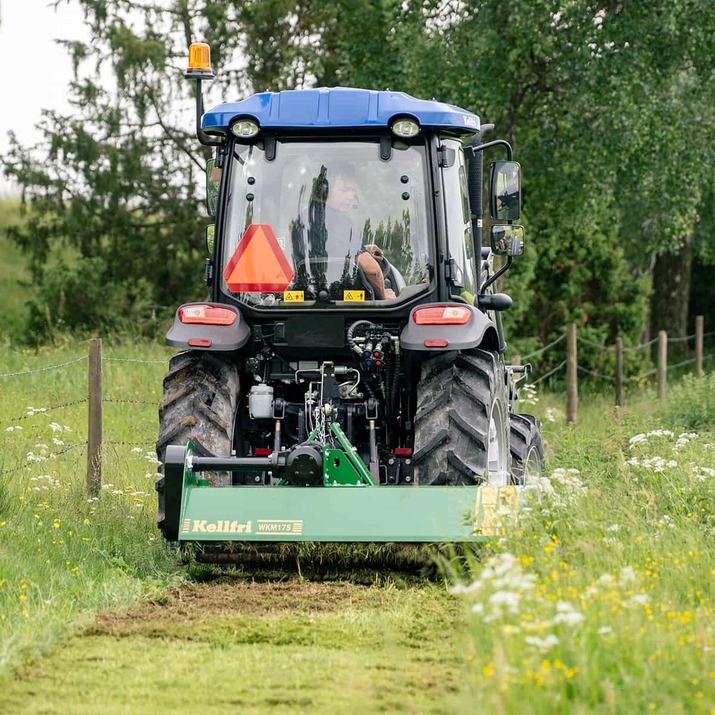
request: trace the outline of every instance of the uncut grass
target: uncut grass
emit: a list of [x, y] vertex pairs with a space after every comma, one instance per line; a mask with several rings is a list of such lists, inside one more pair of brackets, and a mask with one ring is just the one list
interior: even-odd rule
[[[482, 703], [481, 712], [565, 713], [584, 712], [710, 712], [715, 705], [715, 550], [715, 470], [715, 433], [704, 429], [677, 442], [682, 428], [670, 436], [656, 431], [688, 423], [697, 403], [708, 404], [702, 383], [686, 386], [693, 394], [675, 388], [672, 400], [661, 407], [649, 392], [631, 396], [629, 406], [616, 412], [606, 399], [583, 405], [578, 426], [545, 422], [545, 434], [550, 447], [553, 495], [532, 501], [518, 524], [487, 545], [487, 556], [474, 563], [462, 580], [472, 588], [464, 597], [472, 607], [470, 701]], [[537, 406], [543, 416], [549, 406]], [[630, 442], [639, 433], [644, 438]]]
[[[154, 485], [156, 468], [152, 444], [156, 430], [156, 406], [165, 364], [106, 362], [104, 366], [104, 396], [122, 400], [136, 400], [146, 404], [120, 402], [104, 404], [104, 433], [103, 488], [100, 499], [89, 499], [86, 490], [86, 424], [87, 360], [43, 372], [0, 378], [3, 398], [0, 419], [0, 668], [37, 657], [65, 635], [71, 627], [95, 611], [123, 605], [179, 577], [174, 568], [172, 555], [164, 549], [156, 531]], [[38, 351], [5, 350], [0, 361], [0, 374], [19, 372], [59, 364], [86, 354], [86, 344]], [[105, 348], [105, 356], [136, 357], [164, 361], [168, 351], [150, 346], [130, 345]]]

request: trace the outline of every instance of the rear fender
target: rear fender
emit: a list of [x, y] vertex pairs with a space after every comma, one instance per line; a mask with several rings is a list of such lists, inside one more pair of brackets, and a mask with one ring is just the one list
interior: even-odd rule
[[[402, 349], [415, 351], [432, 352], [464, 350], [480, 347], [493, 350], [498, 350], [498, 333], [494, 324], [485, 313], [473, 306], [458, 304], [462, 307], [468, 308], [472, 314], [469, 320], [464, 324], [444, 325], [418, 325], [414, 319], [414, 312], [418, 309], [444, 305], [444, 303], [428, 303], [417, 306], [411, 311], [409, 320], [403, 329], [400, 336], [400, 345]], [[436, 341], [442, 344], [432, 345], [425, 345], [425, 341]]]
[[[177, 348], [198, 349], [212, 351], [236, 351], [247, 343], [251, 334], [251, 330], [244, 317], [236, 307], [224, 304], [203, 302], [201, 303], [188, 303], [180, 306], [176, 313], [174, 322], [166, 336], [166, 344]], [[202, 307], [217, 308], [235, 313], [235, 320], [230, 324], [219, 324], [192, 322], [187, 322], [186, 316], [182, 322], [181, 316], [186, 315], [187, 309], [198, 308]]]

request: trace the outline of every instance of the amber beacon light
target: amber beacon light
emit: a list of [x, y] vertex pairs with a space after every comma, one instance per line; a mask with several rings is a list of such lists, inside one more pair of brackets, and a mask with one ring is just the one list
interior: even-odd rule
[[214, 74], [211, 67], [210, 48], [208, 44], [204, 43], [192, 43], [189, 48], [189, 61], [187, 70], [185, 74], [186, 78], [203, 79], [214, 79]]

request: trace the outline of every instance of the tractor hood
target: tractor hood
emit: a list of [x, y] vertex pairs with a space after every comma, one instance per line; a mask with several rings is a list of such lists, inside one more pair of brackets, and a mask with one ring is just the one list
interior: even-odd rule
[[316, 89], [258, 93], [240, 101], [220, 104], [205, 113], [202, 123], [203, 131], [210, 133], [225, 133], [236, 117], [254, 118], [262, 128], [355, 128], [388, 127], [397, 117], [411, 117], [424, 127], [447, 128], [470, 134], [475, 133], [480, 127], [479, 116], [455, 106], [436, 101], [422, 100], [401, 92], [343, 88], [320, 88]]

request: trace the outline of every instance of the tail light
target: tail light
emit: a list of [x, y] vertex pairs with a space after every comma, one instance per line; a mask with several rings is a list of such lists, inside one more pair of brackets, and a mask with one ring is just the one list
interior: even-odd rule
[[448, 305], [430, 306], [416, 309], [413, 314], [413, 320], [418, 325], [449, 325], [453, 324], [460, 325], [466, 324], [470, 319], [473, 313], [467, 306], [453, 305]]
[[194, 304], [179, 308], [178, 316], [180, 321], [185, 324], [227, 325], [231, 325], [237, 320], [237, 312], [229, 308], [203, 304]]

